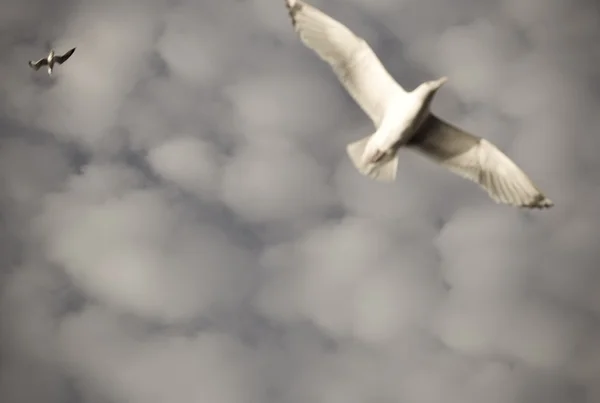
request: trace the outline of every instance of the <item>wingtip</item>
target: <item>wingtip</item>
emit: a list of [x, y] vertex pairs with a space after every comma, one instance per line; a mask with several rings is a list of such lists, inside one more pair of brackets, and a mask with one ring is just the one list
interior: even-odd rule
[[554, 202], [542, 194], [538, 194], [534, 199], [534, 200], [527, 204], [522, 206], [521, 207], [533, 209], [548, 209], [553, 207], [554, 206]]
[[288, 9], [288, 13], [292, 21], [292, 24], [295, 28], [296, 24], [296, 18], [295, 20], [296, 15], [302, 8], [302, 4], [303, 3], [298, 0], [285, 0], [286, 2], [286, 8]]

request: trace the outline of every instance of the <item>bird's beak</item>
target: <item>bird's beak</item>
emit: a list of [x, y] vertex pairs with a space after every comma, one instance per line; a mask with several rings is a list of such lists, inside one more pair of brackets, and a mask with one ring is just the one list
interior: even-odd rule
[[439, 87], [446, 83], [448, 80], [449, 79], [445, 76], [440, 78], [436, 81], [437, 86]]

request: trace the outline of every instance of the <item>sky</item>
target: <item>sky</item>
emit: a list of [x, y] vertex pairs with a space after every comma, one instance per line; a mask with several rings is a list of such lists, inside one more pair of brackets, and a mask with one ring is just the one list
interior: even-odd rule
[[[436, 114], [494, 142], [516, 161], [556, 205], [552, 210], [532, 212], [496, 205], [478, 187], [407, 151], [401, 154], [398, 178], [394, 184], [379, 184], [358, 174], [345, 154], [345, 145], [373, 132], [372, 124], [341, 87], [328, 66], [302, 44], [292, 29], [283, 0], [27, 0], [0, 3], [0, 399], [1, 403], [363, 403], [595, 403], [600, 401], [600, 218], [600, 90], [598, 78], [600, 28], [594, 3], [581, 0], [313, 0], [313, 4], [343, 22], [370, 43], [393, 76], [406, 88], [446, 75], [450, 78], [431, 105]], [[44, 70], [32, 72], [26, 61], [44, 56], [50, 44], [60, 53], [76, 46], [76, 53], [49, 78]]]

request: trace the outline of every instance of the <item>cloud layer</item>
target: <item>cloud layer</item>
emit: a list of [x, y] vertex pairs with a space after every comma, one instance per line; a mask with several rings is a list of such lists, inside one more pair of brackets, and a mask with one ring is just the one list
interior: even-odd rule
[[[302, 45], [291, 28], [283, 1], [66, 1], [50, 4], [39, 0], [0, 4], [0, 134], [0, 263], [0, 400], [4, 403], [169, 403], [207, 401], [219, 403], [381, 402], [458, 403], [586, 403], [600, 400], [599, 294], [600, 180], [597, 70], [599, 30], [592, 3], [554, 1], [392, 0], [313, 1], [368, 40], [397, 79], [409, 89], [426, 79], [447, 75], [450, 79], [432, 106], [438, 114], [495, 142], [521, 165], [557, 205], [547, 212], [525, 212], [495, 205], [477, 187], [412, 154], [402, 153], [397, 183], [385, 187], [359, 176], [344, 154], [344, 145], [372, 132], [370, 122], [339, 85], [328, 67]], [[41, 56], [48, 41], [60, 52], [74, 45], [78, 49], [52, 80], [27, 68], [25, 61]]]

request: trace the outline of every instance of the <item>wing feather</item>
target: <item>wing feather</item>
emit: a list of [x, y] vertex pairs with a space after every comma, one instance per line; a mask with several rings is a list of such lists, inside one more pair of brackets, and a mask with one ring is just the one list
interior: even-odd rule
[[57, 63], [62, 64], [69, 59], [74, 52], [76, 48], [72, 48], [64, 54], [60, 56], [56, 56], [55, 59]]
[[48, 64], [46, 58], [42, 58], [37, 61], [29, 61], [28, 63], [31, 68], [37, 71], [41, 66], [46, 65]]
[[327, 62], [332, 68], [341, 83], [356, 102], [378, 127], [381, 123], [388, 100], [396, 94], [405, 93], [404, 89], [393, 79], [374, 52], [364, 39], [357, 36], [345, 26], [316, 8], [300, 0], [286, 0], [287, 7], [294, 27], [303, 43], [318, 54], [320, 58]]
[[409, 147], [417, 150], [426, 156], [455, 173], [478, 184], [487, 191], [490, 197], [497, 202], [527, 208], [548, 208], [553, 206], [553, 202], [546, 197], [534, 184], [530, 178], [508, 157], [494, 145], [485, 139], [472, 135], [430, 114], [428, 119], [409, 143]]

